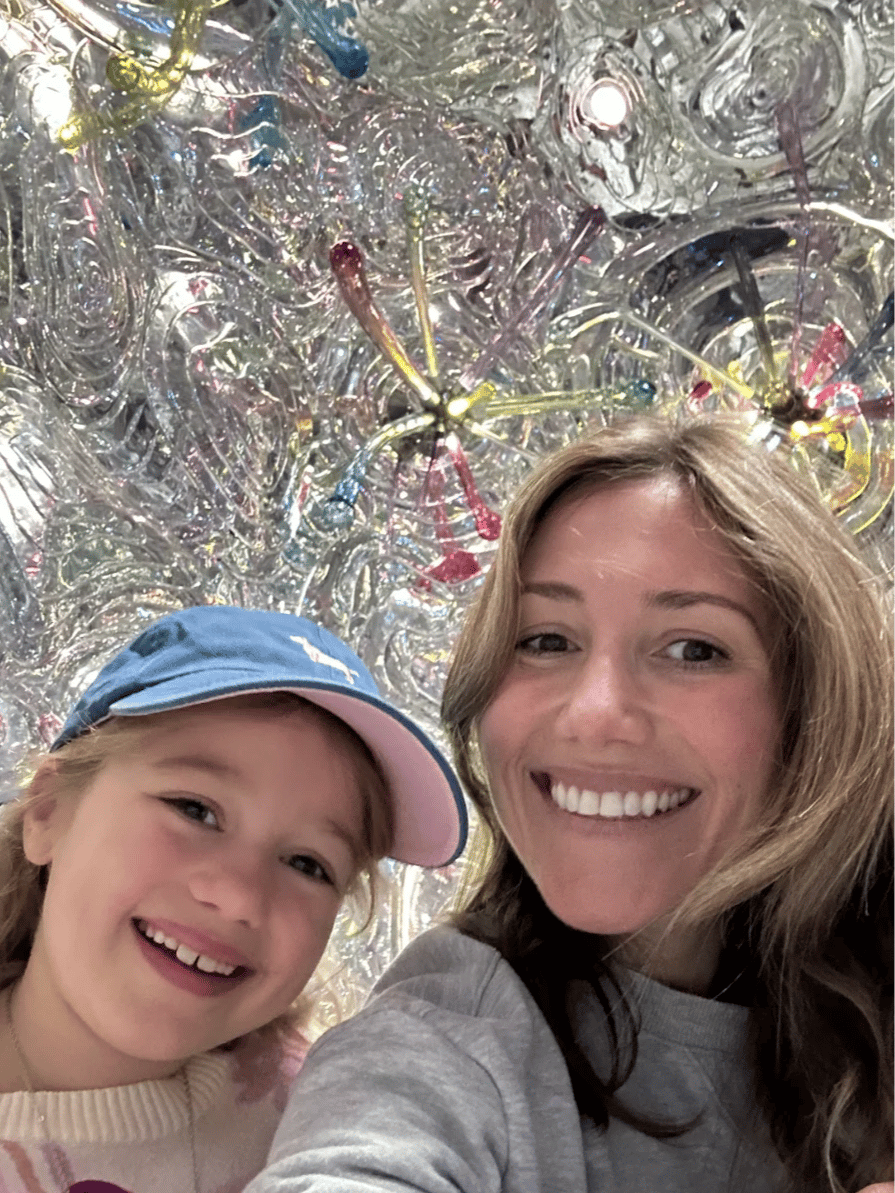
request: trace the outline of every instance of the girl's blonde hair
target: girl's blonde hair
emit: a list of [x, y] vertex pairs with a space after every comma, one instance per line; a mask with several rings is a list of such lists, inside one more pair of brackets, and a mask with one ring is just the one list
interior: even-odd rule
[[[892, 704], [891, 638], [880, 585], [846, 534], [784, 453], [771, 454], [746, 442], [743, 427], [698, 421], [674, 427], [657, 418], [635, 418], [565, 448], [544, 462], [523, 486], [507, 512], [497, 557], [463, 628], [446, 684], [442, 712], [460, 773], [487, 826], [491, 849], [480, 883], [458, 917], [460, 927], [514, 953], [529, 978], [566, 1054], [580, 1106], [604, 1124], [610, 1111], [634, 1121], [613, 1096], [634, 1063], [617, 1062], [614, 1084], [596, 1081], [570, 1035], [567, 1005], [571, 973], [544, 981], [534, 971], [535, 935], [559, 931], [514, 855], [496, 820], [477, 743], [477, 725], [507, 670], [515, 647], [522, 558], [549, 512], [563, 502], [613, 483], [663, 475], [678, 480], [760, 589], [776, 623], [772, 657], [783, 703], [779, 778], [752, 833], [692, 891], [676, 914], [675, 924], [720, 921], [748, 943], [760, 984], [756, 1047], [771, 1131], [796, 1188], [847, 1192], [884, 1176], [891, 1163], [891, 1029], [885, 1001], [890, 933]], [[581, 951], [583, 933], [565, 944]]]
[[[23, 844], [23, 820], [28, 808], [49, 795], [62, 799], [77, 799], [107, 762], [137, 750], [146, 733], [176, 716], [178, 710], [135, 717], [114, 717], [72, 740], [39, 762], [34, 777], [24, 786], [21, 798], [0, 808], [0, 990], [18, 977], [25, 968], [42, 911], [46, 878], [45, 867], [32, 864], [25, 855]], [[377, 863], [391, 848], [394, 832], [392, 800], [382, 772], [371, 751], [350, 726], [324, 708], [290, 692], [276, 691], [226, 698], [226, 707], [284, 716], [299, 710], [315, 717], [340, 746], [353, 768], [362, 798], [363, 813], [358, 878], [350, 894], [366, 912], [354, 916], [366, 925], [373, 913], [376, 897]], [[306, 998], [300, 996], [289, 1010], [259, 1031], [285, 1035], [302, 1027], [311, 1009]], [[200, 707], [213, 707], [216, 701]]]

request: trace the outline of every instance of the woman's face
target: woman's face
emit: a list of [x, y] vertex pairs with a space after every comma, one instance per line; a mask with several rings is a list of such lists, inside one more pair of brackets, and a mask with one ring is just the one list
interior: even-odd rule
[[610, 485], [559, 506], [545, 519], [522, 562], [522, 594], [514, 660], [480, 722], [480, 742], [498, 816], [510, 842], [554, 914], [575, 929], [607, 935], [630, 934], [666, 915], [754, 824], [774, 774], [779, 734], [779, 699], [768, 650], [769, 627], [763, 601], [721, 539], [674, 479], [659, 477]]

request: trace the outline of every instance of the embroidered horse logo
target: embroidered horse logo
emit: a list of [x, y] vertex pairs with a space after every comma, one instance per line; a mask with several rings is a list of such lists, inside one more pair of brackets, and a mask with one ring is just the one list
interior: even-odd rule
[[302, 648], [313, 663], [329, 667], [341, 673], [347, 682], [353, 686], [355, 681], [353, 677], [359, 677], [359, 673], [351, 669], [343, 662], [326, 654], [318, 648], [311, 644], [305, 637], [298, 635], [290, 635], [290, 639], [302, 647]]

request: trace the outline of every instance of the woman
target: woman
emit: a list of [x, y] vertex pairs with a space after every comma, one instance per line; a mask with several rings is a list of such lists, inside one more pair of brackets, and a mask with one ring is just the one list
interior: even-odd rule
[[493, 842], [484, 875], [452, 928], [437, 929], [413, 943], [387, 974], [363, 1014], [324, 1038], [304, 1068], [257, 1193], [340, 1190], [599, 1191], [655, 1190], [849, 1193], [891, 1178], [891, 713], [887, 624], [873, 575], [790, 462], [748, 446], [738, 430], [701, 423], [673, 429], [656, 420], [632, 420], [553, 455], [528, 481], [508, 512], [497, 560], [464, 627], [447, 683], [442, 707], [459, 768]]

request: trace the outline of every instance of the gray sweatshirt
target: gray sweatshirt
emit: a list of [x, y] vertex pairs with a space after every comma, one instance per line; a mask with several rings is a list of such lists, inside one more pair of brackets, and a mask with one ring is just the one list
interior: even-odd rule
[[[442, 926], [413, 941], [380, 981], [369, 1004], [358, 1016], [327, 1033], [312, 1049], [298, 1078], [271, 1150], [269, 1167], [247, 1187], [246, 1193], [638, 1193], [777, 1193], [783, 1174], [753, 1103], [745, 1063], [748, 1009], [680, 993], [634, 974], [625, 975], [626, 991], [642, 1020], [636, 1069], [620, 1092], [629, 1108], [678, 1122], [702, 1115], [698, 1125], [680, 1139], [660, 1142], [613, 1119], [603, 1133], [579, 1118], [563, 1058], [543, 1017], [514, 971], [494, 949]], [[602, 1014], [592, 994], [581, 1009], [580, 1038], [598, 1065], [604, 1064]]]

